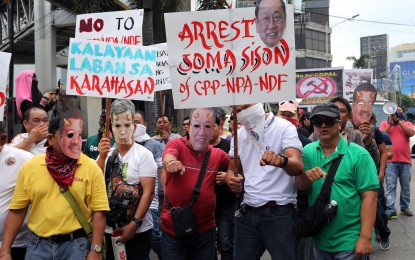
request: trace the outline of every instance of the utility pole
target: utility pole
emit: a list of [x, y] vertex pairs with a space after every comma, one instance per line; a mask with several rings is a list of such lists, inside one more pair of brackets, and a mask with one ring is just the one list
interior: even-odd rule
[[9, 1], [8, 8], [8, 28], [9, 44], [9, 48], [11, 56], [9, 67], [9, 98], [7, 104], [7, 133], [9, 141], [14, 137], [13, 129], [15, 114], [15, 104], [13, 96], [14, 96], [14, 59], [13, 55], [14, 49], [14, 6], [15, 1]]

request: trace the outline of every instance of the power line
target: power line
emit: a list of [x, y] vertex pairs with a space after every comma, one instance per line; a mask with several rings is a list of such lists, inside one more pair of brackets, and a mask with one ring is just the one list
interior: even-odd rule
[[[384, 21], [363, 19], [359, 19], [353, 18], [353, 21], [365, 22], [370, 23], [382, 24], [389, 25], [406, 26], [415, 27], [415, 24], [405, 23], [401, 23]], [[347, 17], [335, 15], [330, 15], [322, 13], [310, 11], [309, 9], [305, 11], [305, 12], [322, 16], [325, 16], [334, 18], [338, 18], [346, 20], [350, 20], [350, 17]], [[303, 10], [297, 9], [294, 10], [298, 11], [302, 11]]]

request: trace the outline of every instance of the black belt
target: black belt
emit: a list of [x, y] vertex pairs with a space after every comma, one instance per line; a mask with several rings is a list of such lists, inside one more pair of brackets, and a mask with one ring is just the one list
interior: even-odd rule
[[285, 207], [294, 207], [294, 205], [293, 204], [279, 205], [275, 202], [277, 201], [269, 201], [263, 205], [258, 207], [254, 207], [247, 205], [245, 206], [252, 208], [259, 209], [268, 208]]
[[44, 238], [46, 237], [40, 237], [38, 238], [49, 240], [49, 241], [57, 244], [61, 244], [67, 242], [67, 241], [71, 241], [75, 239], [83, 237], [88, 237], [83, 229], [78, 229], [71, 233], [62, 235], [54, 235], [50, 237]]

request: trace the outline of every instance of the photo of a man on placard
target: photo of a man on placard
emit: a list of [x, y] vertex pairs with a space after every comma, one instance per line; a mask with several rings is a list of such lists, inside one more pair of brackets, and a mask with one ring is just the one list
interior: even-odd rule
[[352, 110], [353, 114], [353, 118], [352, 122], [355, 128], [359, 128], [361, 124], [369, 122], [373, 111], [373, 105], [376, 100], [377, 92], [376, 88], [372, 84], [368, 83], [362, 83], [355, 88], [353, 96]]
[[267, 47], [273, 48], [278, 44], [282, 37], [284, 33], [286, 26], [286, 8], [285, 3], [281, 0], [257, 0], [256, 3], [255, 13], [256, 21], [256, 30], [259, 35], [261, 39]]

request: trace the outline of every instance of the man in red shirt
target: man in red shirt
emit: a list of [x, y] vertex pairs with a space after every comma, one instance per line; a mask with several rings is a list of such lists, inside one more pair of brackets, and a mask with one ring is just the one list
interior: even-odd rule
[[394, 153], [392, 159], [388, 160], [385, 173], [386, 181], [386, 202], [387, 206], [386, 213], [388, 219], [396, 219], [397, 215], [395, 207], [397, 181], [399, 177], [401, 188], [400, 201], [401, 215], [413, 216], [413, 212], [409, 209], [410, 201], [411, 161], [409, 145], [409, 138], [413, 136], [415, 133], [413, 124], [404, 120], [404, 111], [402, 107], [398, 107], [397, 112], [390, 116], [387, 121], [383, 121], [380, 126], [380, 130], [381, 130], [390, 135], [393, 144], [400, 144], [394, 146]]
[[226, 153], [219, 149], [208, 146], [214, 125], [215, 116], [212, 108], [198, 108], [192, 110], [190, 116], [190, 122], [189, 137], [183, 137], [179, 139], [170, 140], [167, 144], [163, 154], [163, 161], [165, 185], [165, 194], [173, 208], [190, 204], [193, 190], [197, 181], [204, 157], [207, 151], [211, 150], [206, 171], [200, 189], [200, 194], [198, 198], [192, 205], [193, 212], [197, 226], [197, 233], [188, 237], [182, 238], [178, 238], [174, 230], [169, 207], [165, 200], [163, 207], [162, 218], [162, 259], [203, 259], [210, 260], [215, 258], [215, 220], [214, 215], [216, 203], [214, 188], [216, 174], [220, 171], [226, 171], [229, 163], [229, 157]]

